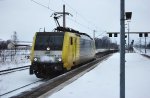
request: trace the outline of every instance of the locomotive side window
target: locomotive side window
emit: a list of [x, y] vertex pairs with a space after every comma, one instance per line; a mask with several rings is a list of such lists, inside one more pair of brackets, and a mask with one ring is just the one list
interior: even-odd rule
[[70, 37], [70, 45], [73, 45], [73, 39], [74, 38]]

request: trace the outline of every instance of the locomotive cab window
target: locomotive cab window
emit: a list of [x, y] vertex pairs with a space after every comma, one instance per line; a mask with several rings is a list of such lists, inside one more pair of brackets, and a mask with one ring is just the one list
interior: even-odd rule
[[35, 50], [46, 50], [48, 46], [49, 47], [50, 47], [51, 50], [62, 50], [64, 37], [63, 35], [58, 35], [52, 34], [54, 35], [50, 34], [52, 35], [48, 34], [43, 35], [45, 34], [40, 34], [36, 36], [35, 48], [34, 46]]

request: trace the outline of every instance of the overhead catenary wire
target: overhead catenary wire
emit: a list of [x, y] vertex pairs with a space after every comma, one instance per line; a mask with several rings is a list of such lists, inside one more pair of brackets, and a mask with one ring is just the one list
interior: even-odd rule
[[[52, 12], [56, 12], [56, 11], [50, 8], [49, 9], [49, 5], [47, 6], [46, 6], [34, 0], [30, 0], [33, 2], [39, 5], [52, 11]], [[50, 1], [49, 2], [50, 4]]]
[[[48, 3], [48, 6], [46, 6], [34, 0], [30, 0], [37, 4], [52, 11], [55, 12], [56, 12], [56, 11], [49, 8], [49, 5]], [[70, 20], [80, 25], [85, 28], [90, 29], [89, 27], [82, 24], [78, 22], [77, 21], [70, 18], [67, 18]], [[50, 0], [49, 1], [50, 4]], [[73, 9], [73, 8], [72, 7], [72, 9]], [[77, 12], [76, 11], [76, 13], [77, 13]], [[91, 30], [92, 30], [92, 29], [91, 28]]]
[[[46, 6], [34, 0], [30, 0], [33, 1], [35, 3], [54, 12], [57, 12], [55, 10], [49, 8], [50, 0], [49, 0], [49, 3], [48, 6]], [[76, 14], [80, 15], [80, 17], [82, 17], [82, 19], [84, 19], [84, 20], [87, 22], [87, 20], [85, 20], [85, 17], [84, 17], [80, 14], [73, 8], [67, 3], [64, 0], [61, 1], [65, 2], [66, 5], [76, 12]], [[75, 21], [73, 20], [72, 21], [76, 22], [77, 23], [82, 25], [81, 23], [78, 22], [76, 22], [76, 20]], [[71, 19], [70, 19], [71, 20]], [[84, 27], [85, 27], [85, 26]], [[87, 26], [86, 26], [87, 27]]]
[[[92, 31], [96, 30], [98, 32], [103, 32], [103, 33], [107, 31], [105, 30], [100, 30], [96, 28], [100, 28], [98, 27], [94, 24], [94, 23], [90, 21], [85, 17], [77, 11], [64, 0], [61, 1], [63, 2], [71, 9], [75, 12], [75, 14], [82, 18], [82, 20], [83, 20], [88, 24], [89, 24], [96, 29], [91, 29]], [[76, 24], [80, 24], [82, 23], [76, 22], [76, 19], [74, 22], [78, 23]], [[88, 27], [89, 28], [87, 25], [86, 28]], [[85, 28], [85, 25], [84, 26]], [[91, 28], [91, 27], [90, 26], [90, 28]], [[102, 34], [101, 33], [101, 35], [102, 35]]]
[[66, 2], [67, 1], [61, 0], [70, 8], [83, 19], [85, 22], [93, 24], [93, 26], [97, 26], [88, 20], [82, 15], [78, 12]]
[[67, 19], [85, 28], [92, 31], [94, 30], [88, 26], [82, 24], [73, 19], [69, 18]]
[[[96, 27], [97, 26], [85, 18], [85, 17], [75, 10], [73, 7], [72, 7], [66, 1], [62, 0], [71, 9], [76, 13], [76, 17], [78, 15], [79, 17], [82, 18], [82, 20], [84, 20], [87, 24], [90, 24], [91, 26], [89, 27], [89, 26], [85, 25], [77, 21], [77, 19], [74, 20], [74, 19], [68, 18], [71, 21], [77, 24], [79, 24], [81, 26], [89, 30], [93, 31], [96, 30], [97, 32], [105, 32], [105, 30], [99, 30], [95, 28], [98, 28], [98, 27]], [[45, 5], [40, 3], [41, 3], [34, 0], [31, 0], [33, 2], [51, 11], [54, 13], [54, 12], [58, 12], [50, 8], [49, 5], [50, 5], [50, 0], [49, 0], [49, 2], [48, 2], [48, 6]], [[94, 27], [95, 29], [91, 28]], [[91, 24], [92, 24], [92, 25]]]

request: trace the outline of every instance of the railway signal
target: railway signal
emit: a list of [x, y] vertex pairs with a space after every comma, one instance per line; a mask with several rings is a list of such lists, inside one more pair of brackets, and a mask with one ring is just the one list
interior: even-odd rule
[[143, 37], [142, 33], [139, 33], [139, 37]]
[[[145, 54], [146, 52], [146, 48], [147, 42], [146, 38], [148, 37], [148, 34], [150, 34], [150, 32], [130, 32], [130, 34], [138, 34], [140, 38], [140, 45], [141, 45], [141, 37], [144, 37], [145, 39]], [[113, 37], [113, 33], [115, 38], [116, 35], [114, 34], [120, 34], [120, 32], [107, 32], [108, 35], [109, 33], [109, 37]], [[128, 32], [125, 32], [125, 34], [128, 34]], [[125, 38], [127, 38], [127, 35], [125, 35]], [[141, 50], [141, 46], [140, 46], [140, 50]], [[128, 36], [129, 38], [129, 35]], [[125, 44], [126, 44], [126, 43], [125, 42]]]
[[117, 33], [114, 33], [114, 37], [117, 37]]
[[118, 33], [109, 33], [109, 37], [113, 37], [114, 34], [114, 37], [118, 37]]
[[132, 12], [125, 12], [126, 20], [131, 20], [132, 14]]
[[148, 33], [139, 33], [139, 37], [143, 37], [143, 34], [144, 34], [144, 37], [148, 37], [148, 35], [149, 31]]
[[[146, 37], [148, 37], [148, 33], [150, 33], [150, 32], [145, 33], [143, 32], [138, 34], [140, 35], [139, 36], [140, 38], [143, 37], [144, 34], [145, 40], [145, 53], [146, 55], [146, 50], [147, 44]], [[140, 40], [140, 51], [141, 49], [141, 38]]]
[[112, 37], [112, 33], [109, 33], [109, 37]]
[[144, 33], [144, 37], [148, 37], [148, 33]]

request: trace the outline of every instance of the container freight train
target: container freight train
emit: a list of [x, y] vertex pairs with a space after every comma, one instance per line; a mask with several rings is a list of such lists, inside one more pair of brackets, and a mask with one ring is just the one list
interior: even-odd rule
[[58, 31], [50, 32], [36, 32], [34, 38], [32, 46], [31, 55], [31, 59], [30, 74], [34, 74], [39, 78], [45, 78], [54, 74], [69, 70], [78, 65], [94, 59], [95, 55], [95, 43], [93, 39], [88, 35], [84, 33], [81, 33], [77, 31], [71, 29], [67, 29], [61, 28], [60, 27], [56, 29]]

